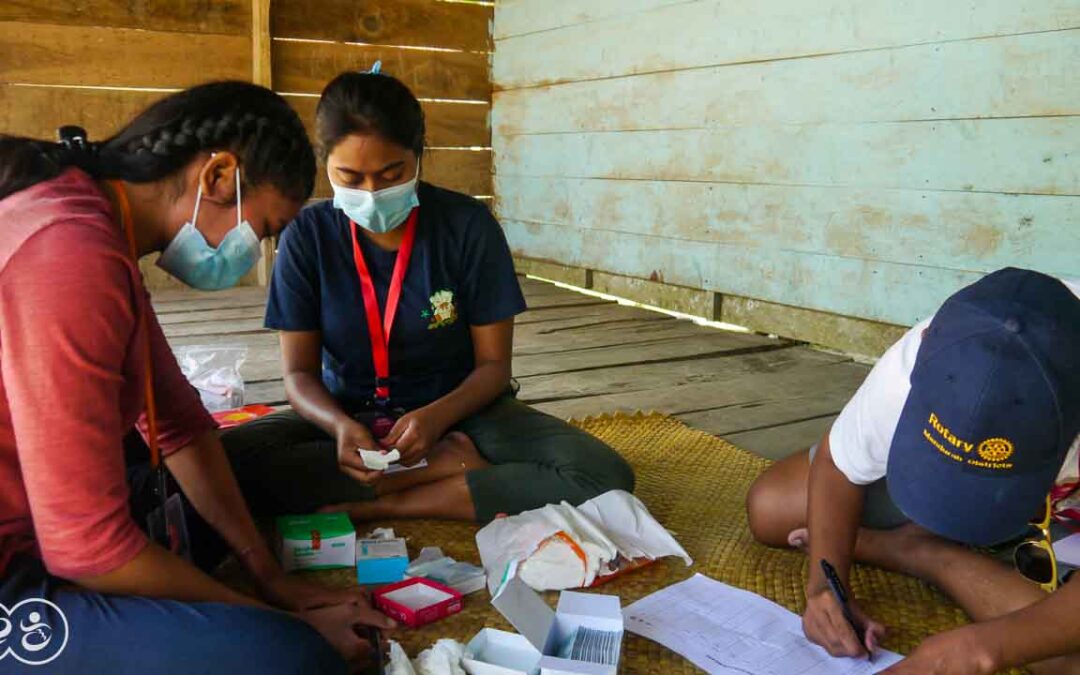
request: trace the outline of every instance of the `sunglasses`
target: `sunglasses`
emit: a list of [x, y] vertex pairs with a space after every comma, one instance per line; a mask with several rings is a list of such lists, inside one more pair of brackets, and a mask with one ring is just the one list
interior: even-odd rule
[[1050, 536], [1050, 525], [1052, 517], [1051, 496], [1047, 494], [1043, 512], [1029, 523], [1040, 532], [1040, 536], [1023, 541], [1014, 550], [1014, 566], [1027, 579], [1037, 584], [1045, 591], [1052, 592], [1056, 590], [1059, 584], [1058, 567]]

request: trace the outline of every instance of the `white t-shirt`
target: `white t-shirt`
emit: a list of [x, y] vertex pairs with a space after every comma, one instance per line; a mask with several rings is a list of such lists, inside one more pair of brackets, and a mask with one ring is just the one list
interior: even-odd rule
[[[832, 427], [829, 436], [830, 452], [835, 465], [852, 483], [865, 485], [884, 478], [893, 437], [910, 390], [910, 378], [921, 343], [923, 330], [929, 325], [933, 316], [914, 326], [882, 356], [851, 400], [846, 405]], [[1072, 280], [1060, 280], [1080, 299], [1080, 279]], [[1077, 472], [1071, 469], [1073, 462], [1066, 461], [1060, 479]], [[1080, 436], [1070, 449], [1070, 457], [1080, 449]]]

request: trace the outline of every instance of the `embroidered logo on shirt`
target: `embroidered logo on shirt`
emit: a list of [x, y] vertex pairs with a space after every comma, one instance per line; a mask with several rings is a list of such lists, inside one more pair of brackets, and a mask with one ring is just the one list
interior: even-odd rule
[[421, 311], [421, 317], [429, 320], [428, 329], [432, 330], [453, 324], [457, 319], [457, 311], [454, 299], [454, 293], [450, 290], [444, 289], [437, 292], [430, 297], [431, 308]]

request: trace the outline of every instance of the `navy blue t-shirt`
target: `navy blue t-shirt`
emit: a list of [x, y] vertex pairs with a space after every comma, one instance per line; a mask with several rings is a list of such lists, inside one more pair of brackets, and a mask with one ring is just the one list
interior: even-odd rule
[[[469, 197], [421, 182], [418, 189], [419, 212], [415, 242], [390, 338], [390, 406], [411, 409], [428, 404], [457, 388], [475, 367], [470, 326], [489, 324], [511, 318], [527, 309], [502, 228], [483, 204]], [[265, 324], [267, 328], [289, 331], [322, 331], [322, 378], [329, 391], [349, 411], [360, 409], [373, 400], [375, 377], [362, 292], [355, 264], [348, 218], [328, 200], [306, 207], [285, 230], [280, 241], [270, 289]], [[373, 279], [382, 317], [397, 252], [380, 249], [361, 233], [358, 239]]]

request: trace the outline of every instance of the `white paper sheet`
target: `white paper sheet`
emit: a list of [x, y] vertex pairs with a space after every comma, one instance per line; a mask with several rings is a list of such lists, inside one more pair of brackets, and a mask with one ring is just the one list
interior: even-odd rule
[[692, 578], [650, 595], [624, 609], [626, 630], [655, 641], [678, 653], [709, 673], [717, 675], [864, 675], [877, 672], [901, 660], [897, 653], [879, 651], [874, 660], [830, 657], [824, 649], [809, 642], [803, 634], [799, 617], [781, 606], [753, 593], [738, 589], [698, 574]]
[[1053, 549], [1059, 563], [1065, 563], [1072, 566], [1080, 567], [1080, 534], [1072, 534], [1053, 543]]

